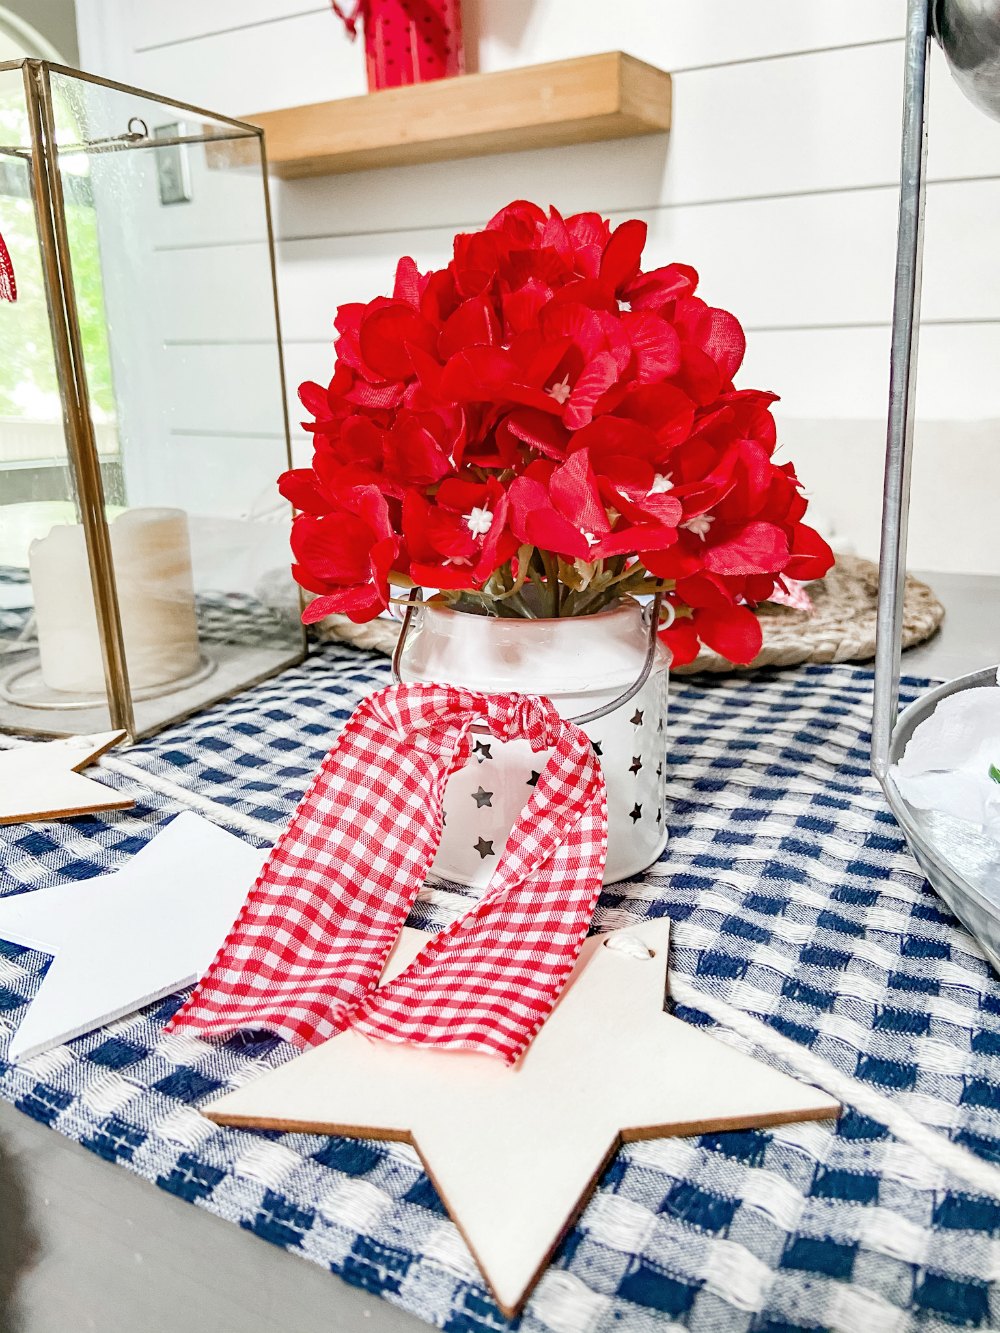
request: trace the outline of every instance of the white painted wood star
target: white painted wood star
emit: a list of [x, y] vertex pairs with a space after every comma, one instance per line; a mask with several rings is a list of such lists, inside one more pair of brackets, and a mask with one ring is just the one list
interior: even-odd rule
[[[512, 1069], [493, 1057], [372, 1041], [350, 1030], [203, 1108], [216, 1123], [411, 1141], [506, 1316], [519, 1311], [559, 1240], [583, 1206], [597, 1178], [622, 1141], [741, 1128], [837, 1116], [837, 1101], [715, 1040], [698, 1029], [664, 1013], [670, 922], [658, 920], [587, 940], [568, 988], [527, 1052]], [[406, 928], [384, 973], [387, 981], [414, 957], [427, 937]]]
[[74, 1038], [192, 983], [206, 969], [229, 930], [257, 876], [266, 854], [191, 812], [179, 814], [123, 867], [112, 873], [0, 898], [0, 938], [54, 955], [52, 963], [13, 1036], [6, 1058], [13, 1062]]
[[80, 771], [125, 737], [125, 730], [23, 745], [0, 751], [0, 825], [33, 820], [68, 817], [103, 811], [130, 808], [134, 803], [132, 796], [81, 776]]

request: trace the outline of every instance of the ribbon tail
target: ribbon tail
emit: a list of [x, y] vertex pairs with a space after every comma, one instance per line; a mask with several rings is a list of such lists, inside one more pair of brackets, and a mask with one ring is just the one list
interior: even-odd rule
[[412, 964], [387, 985], [364, 996], [346, 1018], [347, 1024], [368, 1036], [389, 1041], [479, 1051], [514, 1063], [525, 1051], [555, 1005], [575, 965], [602, 886], [607, 844], [607, 813], [605, 781], [584, 732], [565, 723], [566, 730], [510, 836], [498, 868], [482, 899], [466, 914], [430, 940]]
[[17, 298], [17, 287], [12, 260], [1, 233], [0, 236], [0, 300], [15, 302]]
[[[602, 884], [607, 844], [607, 809], [604, 779], [585, 733], [560, 719], [549, 701], [520, 695], [485, 696], [444, 685], [399, 685], [370, 698], [355, 711], [274, 849], [221, 950], [169, 1027], [221, 1033], [244, 1027], [268, 1028], [298, 1045], [316, 1044], [351, 1026], [368, 1036], [394, 1042], [473, 1050], [514, 1061], [523, 1053], [549, 1014], [577, 961]], [[485, 719], [498, 739], [528, 738], [535, 750], [554, 748], [529, 801], [518, 817], [485, 895], [467, 914], [430, 940], [413, 964], [385, 987], [376, 989], [386, 960], [424, 880], [440, 841], [444, 783], [470, 757], [469, 728], [476, 717]]]
[[348, 13], [338, 0], [331, 0], [331, 7], [335, 15], [342, 21], [351, 40], [356, 40], [358, 33], [358, 24], [364, 5], [364, 0], [358, 0], [352, 12]]
[[272, 852], [215, 960], [167, 1028], [226, 1033], [243, 1027], [266, 1028], [301, 1046], [318, 1043], [344, 1029], [343, 1014], [378, 983], [381, 972], [426, 875], [440, 839], [441, 802], [452, 753], [469, 725], [453, 727], [438, 750], [418, 748], [386, 727], [377, 713], [377, 699], [364, 702], [351, 717]]

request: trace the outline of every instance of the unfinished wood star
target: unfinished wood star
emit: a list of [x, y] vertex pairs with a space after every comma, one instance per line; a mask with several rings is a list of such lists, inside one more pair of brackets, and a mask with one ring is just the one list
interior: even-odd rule
[[0, 825], [25, 821], [66, 817], [132, 807], [133, 797], [80, 775], [80, 771], [125, 737], [127, 732], [119, 731], [24, 745], [0, 752]]
[[175, 817], [121, 869], [105, 875], [0, 898], [0, 938], [54, 955], [52, 963], [13, 1036], [6, 1057], [13, 1062], [65, 1042], [192, 983], [206, 969], [233, 922], [259, 872], [266, 853], [189, 811]]
[[[719, 1042], [664, 1012], [670, 922], [658, 920], [588, 940], [561, 1000], [523, 1057], [513, 1069], [488, 1056], [372, 1041], [350, 1030], [203, 1108], [215, 1123], [413, 1142], [452, 1219], [464, 1237], [503, 1313], [511, 1318], [520, 1309], [562, 1235], [582, 1209], [597, 1178], [622, 1141], [752, 1127], [837, 1116], [837, 1101]], [[382, 979], [390, 980], [415, 957], [427, 936], [405, 929]]]

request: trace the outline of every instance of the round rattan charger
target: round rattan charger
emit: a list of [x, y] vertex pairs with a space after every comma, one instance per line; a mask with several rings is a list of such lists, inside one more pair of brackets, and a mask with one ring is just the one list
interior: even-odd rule
[[[768, 603], [757, 610], [763, 629], [763, 649], [748, 667], [737, 667], [710, 649], [703, 648], [693, 663], [674, 669], [679, 673], [743, 671], [765, 666], [789, 666], [807, 663], [864, 662], [874, 658], [878, 568], [873, 562], [851, 555], [839, 555], [831, 574], [807, 587], [814, 608], [808, 612]], [[908, 575], [905, 589], [902, 645], [904, 649], [925, 641], [939, 628], [945, 610], [931, 589], [924, 583]], [[398, 635], [398, 624], [385, 618], [358, 626], [343, 616], [331, 616], [317, 625], [320, 638], [345, 640], [358, 646], [391, 653]]]

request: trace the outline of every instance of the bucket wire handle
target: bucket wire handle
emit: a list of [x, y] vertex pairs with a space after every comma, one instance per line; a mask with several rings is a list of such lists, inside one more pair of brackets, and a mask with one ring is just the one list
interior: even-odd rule
[[[642, 612], [648, 627], [648, 640], [645, 658], [637, 678], [624, 692], [608, 703], [596, 709], [567, 719], [571, 723], [580, 726], [599, 720], [627, 703], [642, 689], [649, 677], [655, 660], [661, 616], [663, 609], [663, 595], [659, 591]], [[391, 662], [392, 679], [395, 684], [401, 683], [400, 666], [404, 647], [412, 622], [415, 609], [421, 604], [417, 599], [422, 590], [415, 586], [410, 592]], [[673, 622], [675, 614], [673, 605], [666, 603], [667, 616], [663, 628], [669, 627]], [[488, 729], [479, 725], [474, 725], [471, 730], [486, 733]]]

